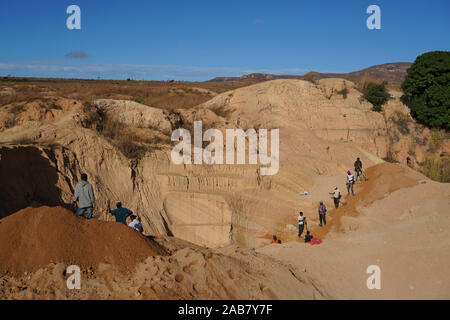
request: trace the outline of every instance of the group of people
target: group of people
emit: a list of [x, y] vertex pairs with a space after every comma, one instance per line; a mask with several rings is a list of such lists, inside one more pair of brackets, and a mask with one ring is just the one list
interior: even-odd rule
[[[354, 191], [353, 186], [358, 179], [359, 178], [361, 182], [363, 178], [367, 181], [367, 177], [364, 175], [362, 163], [359, 157], [355, 161], [354, 165], [356, 177], [352, 174], [350, 170], [347, 171], [346, 183], [348, 195], [354, 196]], [[318, 210], [319, 218], [319, 227], [326, 225], [326, 219], [327, 209], [322, 199], [319, 204]], [[306, 219], [303, 214], [300, 210], [298, 218], [298, 237], [301, 237], [303, 232], [306, 225]], [[341, 201], [342, 196], [339, 189], [336, 185], [333, 191], [328, 194], [333, 195], [333, 199], [335, 208], [338, 208]], [[311, 236], [308, 230], [305, 238], [305, 242], [309, 242], [312, 235]]]
[[[92, 185], [87, 182], [87, 174], [83, 173], [81, 176], [81, 181], [77, 183], [73, 199], [74, 203], [78, 202], [78, 208], [76, 211], [76, 216], [82, 216], [86, 211], [86, 218], [91, 220], [93, 213], [93, 209], [95, 205], [95, 198]], [[125, 224], [137, 231], [143, 232], [143, 228], [139, 217], [130, 210], [122, 206], [122, 204], [119, 200], [116, 204], [116, 209], [112, 210], [110, 209], [109, 200], [108, 203], [108, 212], [115, 217], [116, 222]], [[348, 195], [354, 196], [354, 192], [353, 185], [359, 178], [362, 182], [362, 178], [367, 179], [362, 170], [362, 162], [358, 156], [354, 164], [356, 179], [349, 169], [347, 172], [346, 183]], [[319, 226], [321, 227], [326, 224], [326, 220], [327, 208], [321, 199], [318, 207], [319, 219]], [[308, 225], [302, 211], [300, 211], [298, 218], [298, 237], [302, 236], [304, 228]], [[335, 208], [339, 207], [341, 197], [341, 193], [337, 185], [332, 192], [329, 193], [334, 196], [333, 197]], [[313, 237], [308, 229], [304, 238], [305, 242], [310, 242]], [[275, 235], [271, 242], [281, 243], [280, 241]], [[130, 216], [131, 222], [127, 224], [126, 219]]]
[[[86, 211], [86, 218], [91, 219], [93, 214], [93, 210], [95, 206], [95, 198], [92, 185], [87, 182], [87, 174], [83, 173], [81, 176], [81, 181], [78, 182], [75, 189], [73, 200], [75, 203], [78, 202], [78, 207], [76, 211], [76, 216], [82, 216]], [[132, 211], [122, 206], [122, 204], [119, 200], [116, 204], [116, 209], [111, 210], [108, 200], [108, 212], [115, 217], [115, 221], [127, 225], [137, 231], [143, 233], [143, 228], [140, 219], [137, 215], [134, 215]], [[130, 216], [131, 221], [128, 225], [126, 220]]]

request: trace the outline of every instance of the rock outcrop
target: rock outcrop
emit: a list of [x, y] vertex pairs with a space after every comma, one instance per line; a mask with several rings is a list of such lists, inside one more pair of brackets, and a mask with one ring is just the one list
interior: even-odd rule
[[[271, 234], [283, 234], [289, 224], [295, 223], [295, 214], [300, 207], [311, 221], [317, 220], [315, 206], [319, 200], [332, 204], [323, 194], [336, 185], [345, 190], [345, 171], [352, 170], [355, 158], [360, 157], [365, 167], [382, 162], [390, 150], [390, 129], [392, 125], [382, 114], [371, 111], [371, 104], [360, 100], [360, 95], [351, 82], [340, 79], [322, 79], [315, 84], [300, 80], [277, 80], [265, 82], [220, 94], [196, 108], [172, 112], [151, 108], [131, 101], [98, 100], [92, 105], [104, 114], [126, 125], [147, 128], [167, 133], [180, 126], [192, 129], [192, 121], [203, 120], [205, 129], [212, 127], [223, 131], [228, 128], [280, 129], [279, 171], [275, 176], [261, 175], [261, 164], [217, 165], [176, 165], [171, 161], [170, 146], [149, 152], [139, 161], [128, 159], [104, 137], [96, 131], [82, 127], [83, 108], [76, 104], [58, 120], [50, 123], [28, 122], [0, 133], [3, 171], [9, 175], [15, 193], [23, 191], [18, 198], [23, 200], [0, 213], [4, 216], [31, 203], [53, 204], [55, 200], [70, 207], [72, 192], [81, 172], [86, 172], [98, 198], [95, 215], [105, 220], [113, 219], [106, 212], [107, 202], [118, 200], [141, 215], [146, 234], [171, 235], [205, 246], [216, 247], [233, 243], [243, 246], [257, 247], [268, 243]], [[19, 158], [18, 167], [44, 166], [49, 174], [20, 174], [19, 170], [8, 171], [14, 161]], [[300, 197], [298, 193], [310, 189], [310, 197]], [[397, 98], [389, 103], [394, 107], [402, 107]], [[49, 195], [37, 191], [36, 184], [40, 185], [39, 190], [49, 190]], [[342, 175], [339, 179], [329, 178], [337, 175]]]

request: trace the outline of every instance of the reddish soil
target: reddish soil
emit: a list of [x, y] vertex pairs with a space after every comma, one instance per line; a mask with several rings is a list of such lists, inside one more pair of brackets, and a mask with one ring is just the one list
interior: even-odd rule
[[[328, 208], [327, 221], [327, 225], [323, 227], [315, 227], [311, 232], [314, 236], [323, 239], [330, 230], [340, 231], [342, 216], [358, 216], [358, 212], [357, 207], [365, 207], [378, 200], [383, 199], [386, 195], [403, 188], [408, 188], [418, 184], [419, 180], [408, 176], [405, 171], [409, 170], [398, 165], [386, 162], [371, 167], [366, 170], [365, 174], [369, 180], [368, 181], [358, 182], [354, 186], [355, 196], [348, 196], [341, 201], [348, 202], [346, 206], [341, 205], [336, 209]], [[342, 194], [346, 194], [346, 190], [341, 190]]]
[[0, 220], [0, 274], [7, 273], [16, 275], [34, 271], [51, 263], [59, 262], [78, 265], [82, 268], [95, 268], [100, 263], [109, 263], [118, 266], [122, 272], [133, 271], [136, 264], [143, 261], [149, 256], [164, 255], [166, 251], [156, 243], [130, 228], [120, 223], [100, 221], [96, 219], [89, 220], [75, 215], [63, 207], [49, 207], [43, 206], [38, 208], [29, 207]]

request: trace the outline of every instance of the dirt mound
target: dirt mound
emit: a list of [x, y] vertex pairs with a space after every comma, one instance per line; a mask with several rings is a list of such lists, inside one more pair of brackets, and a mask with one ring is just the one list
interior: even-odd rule
[[0, 220], [0, 273], [22, 274], [26, 272], [34, 271], [53, 262], [59, 262], [78, 265], [82, 268], [96, 267], [100, 263], [109, 263], [118, 266], [121, 271], [132, 271], [137, 263], [144, 261], [148, 256], [164, 255], [166, 251], [155, 242], [144, 237], [130, 228], [120, 223], [99, 221], [95, 219], [87, 220], [76, 216], [71, 212], [61, 207], [48, 207], [44, 206], [37, 208], [28, 207], [12, 215]]

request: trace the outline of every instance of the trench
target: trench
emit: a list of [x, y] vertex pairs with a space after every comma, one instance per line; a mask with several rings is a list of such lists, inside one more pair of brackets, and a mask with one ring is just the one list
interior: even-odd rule
[[62, 200], [61, 195], [61, 191], [57, 185], [59, 179], [57, 169], [43, 150], [32, 146], [23, 146], [5, 147], [0, 147], [0, 177], [1, 181], [0, 188], [0, 219], [8, 216], [26, 207], [31, 206], [36, 207], [44, 205], [53, 206], [59, 205], [66, 206]]

